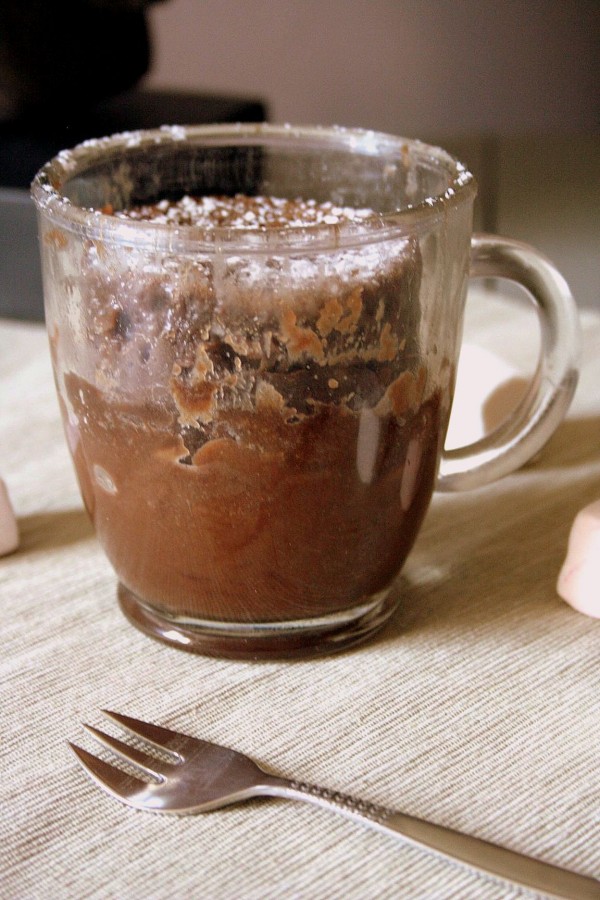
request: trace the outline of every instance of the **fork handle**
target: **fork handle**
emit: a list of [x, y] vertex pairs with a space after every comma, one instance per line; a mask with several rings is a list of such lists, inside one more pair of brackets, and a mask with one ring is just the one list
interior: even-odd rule
[[501, 847], [487, 841], [461, 833], [455, 830], [336, 792], [302, 782], [274, 779], [267, 792], [287, 798], [306, 801], [324, 807], [444, 858], [461, 862], [476, 871], [499, 878], [512, 885], [544, 892], [547, 897], [563, 900], [600, 900], [600, 882], [595, 879], [572, 872]]

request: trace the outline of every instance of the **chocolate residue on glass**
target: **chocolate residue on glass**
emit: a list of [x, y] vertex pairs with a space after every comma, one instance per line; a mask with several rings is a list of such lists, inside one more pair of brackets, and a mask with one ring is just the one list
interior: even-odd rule
[[[427, 389], [427, 373], [419, 361], [417, 342], [421, 264], [417, 240], [397, 239], [394, 253], [381, 254], [375, 245], [298, 258], [291, 254], [256, 260], [249, 256], [166, 258], [162, 267], [141, 269], [134, 250], [123, 249], [123, 267], [117, 271], [104, 268], [96, 243], [89, 241], [81, 275], [85, 339], [96, 347], [96, 369], [85, 379], [70, 372], [65, 377], [71, 444], [84, 499], [105, 550], [127, 589], [158, 609], [197, 619], [242, 622], [294, 620], [350, 608], [389, 586], [411, 548], [432, 494], [441, 434], [439, 393]], [[239, 196], [168, 201], [114, 213], [121, 217], [205, 226], [262, 228], [342, 223], [371, 213], [304, 201]]]

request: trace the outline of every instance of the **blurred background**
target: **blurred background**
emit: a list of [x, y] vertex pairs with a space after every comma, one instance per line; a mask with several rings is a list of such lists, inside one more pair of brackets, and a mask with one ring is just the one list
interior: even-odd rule
[[392, 132], [511, 132], [593, 130], [598, 124], [598, 0], [403, 0], [241, 0], [168, 0], [149, 9], [155, 46], [150, 84], [235, 93], [243, 91], [267, 99], [273, 120], [330, 124], [334, 122]]
[[535, 244], [561, 267], [580, 306], [600, 306], [600, 97], [599, 84], [600, 2], [594, 0], [340, 0], [98, 0], [2, 0], [6, 10], [0, 20], [0, 314], [40, 315], [35, 223], [26, 191], [37, 168], [57, 151], [84, 138], [125, 129], [172, 123], [243, 120], [360, 126], [420, 138], [445, 146], [473, 169], [480, 186], [475, 225], [479, 229], [499, 232]]

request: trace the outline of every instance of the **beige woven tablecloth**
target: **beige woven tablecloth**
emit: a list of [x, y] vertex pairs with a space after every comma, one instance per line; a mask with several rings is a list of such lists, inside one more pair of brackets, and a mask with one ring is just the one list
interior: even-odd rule
[[[583, 312], [584, 349], [581, 381], [569, 417], [535, 463], [491, 487], [467, 494], [437, 496], [398, 586], [402, 600], [396, 616], [376, 640], [345, 655], [301, 662], [233, 662], [190, 655], [152, 641], [126, 623], [115, 602], [115, 578], [94, 537], [80, 501], [60, 425], [44, 331], [38, 326], [0, 322], [0, 474], [6, 481], [19, 520], [21, 547], [0, 561], [0, 729], [2, 764], [0, 783], [0, 897], [5, 898], [372, 898], [507, 898], [521, 894], [309, 805], [262, 800], [197, 817], [168, 818], [132, 811], [106, 797], [82, 774], [65, 743], [72, 738], [91, 748], [78, 723], [100, 724], [99, 707], [109, 707], [236, 747], [283, 773], [410, 812], [600, 878], [600, 622], [576, 613], [557, 597], [555, 586], [572, 520], [579, 508], [600, 497], [600, 316]], [[519, 307], [511, 313], [480, 296], [470, 304], [469, 339], [487, 342], [521, 365], [536, 331]]]

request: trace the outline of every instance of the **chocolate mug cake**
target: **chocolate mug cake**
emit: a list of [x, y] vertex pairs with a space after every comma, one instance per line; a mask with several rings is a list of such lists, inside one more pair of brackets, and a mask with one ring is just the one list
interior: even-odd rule
[[[211, 265], [201, 261], [176, 279], [172, 272], [98, 271], [96, 246], [89, 244], [81, 268], [85, 338], [93, 346], [97, 362], [92, 382], [67, 371], [65, 385], [76, 468], [84, 500], [108, 556], [127, 589], [167, 614], [202, 620], [252, 622], [321, 617], [356, 605], [387, 588], [411, 547], [431, 496], [438, 452], [440, 391], [426, 393], [427, 375], [416, 348], [421, 263], [417, 243], [406, 239], [391, 261], [351, 251], [338, 255], [333, 271], [322, 272], [307, 259], [294, 260], [290, 289], [284, 294], [245, 259], [230, 260], [218, 291]], [[186, 198], [112, 212], [122, 219], [214, 226], [291, 227], [366, 218], [372, 211], [339, 208], [330, 203], [249, 196]], [[135, 371], [133, 390], [124, 376]]]
[[[434, 489], [479, 486], [510, 471], [537, 452], [562, 418], [574, 388], [572, 311], [561, 280], [533, 250], [501, 238], [471, 239], [474, 181], [464, 167], [438, 147], [358, 130], [238, 125], [173, 127], [94, 140], [58, 155], [37, 175], [32, 192], [39, 211], [46, 315], [59, 398], [82, 495], [100, 541], [118, 576], [121, 608], [140, 629], [173, 645], [210, 654], [254, 658], [332, 651], [366, 639], [389, 618], [399, 599], [392, 586], [416, 538]], [[461, 337], [462, 319], [470, 266], [474, 274], [506, 276], [528, 287], [544, 321], [540, 370], [526, 401], [495, 435], [455, 452], [444, 449]]]

